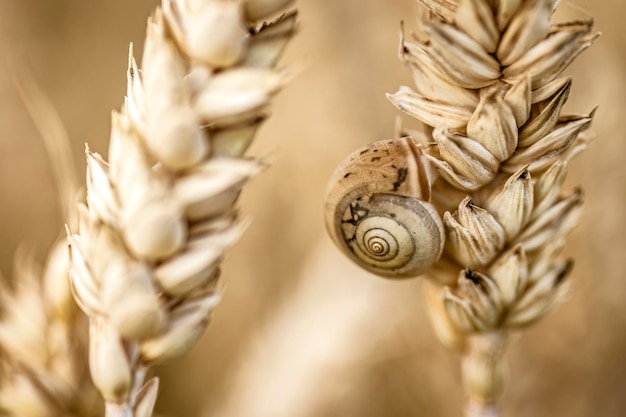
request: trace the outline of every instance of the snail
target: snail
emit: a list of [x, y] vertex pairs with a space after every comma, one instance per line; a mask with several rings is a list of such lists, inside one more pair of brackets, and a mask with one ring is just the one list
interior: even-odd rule
[[331, 238], [348, 257], [370, 272], [389, 278], [407, 278], [422, 274], [437, 261], [442, 252], [445, 238], [443, 223], [434, 206], [429, 202], [431, 186], [434, 180], [434, 174], [420, 146], [410, 137], [375, 142], [356, 151], [345, 160], [332, 176], [328, 187], [325, 206], [325, 223]]

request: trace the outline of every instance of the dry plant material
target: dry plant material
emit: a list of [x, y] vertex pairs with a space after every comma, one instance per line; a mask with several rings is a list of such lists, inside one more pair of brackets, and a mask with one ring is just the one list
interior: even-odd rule
[[[101, 407], [97, 407], [98, 393], [91, 380], [87, 366], [88, 349], [87, 330], [87, 319], [79, 310], [72, 298], [68, 277], [69, 261], [66, 239], [60, 239], [51, 247], [44, 268], [35, 261], [34, 254], [22, 247], [18, 251], [15, 257], [13, 284], [6, 282], [0, 284], [0, 374], [0, 415], [11, 417], [95, 417], [101, 415]], [[67, 134], [53, 105], [24, 67], [13, 73], [15, 84], [26, 107], [39, 131], [50, 160], [58, 194], [58, 202], [65, 221], [73, 223], [71, 212], [78, 187], [73, 171], [74, 163]]]
[[[415, 82], [414, 88], [404, 86], [388, 97], [397, 108], [424, 123], [424, 130], [400, 139], [372, 144], [348, 158], [331, 181], [326, 216], [327, 226], [336, 243], [352, 258], [368, 270], [390, 277], [414, 276], [425, 271], [433, 285], [428, 292], [429, 309], [438, 335], [444, 344], [463, 353], [463, 376], [468, 399], [466, 410], [467, 416], [498, 416], [498, 401], [505, 383], [504, 356], [510, 333], [542, 319], [564, 296], [573, 261], [559, 259], [566, 235], [577, 223], [583, 199], [581, 190], [561, 191], [569, 162], [588, 145], [584, 132], [593, 121], [593, 114], [571, 115], [560, 114], [571, 88], [571, 79], [560, 75], [578, 54], [590, 46], [596, 37], [590, 20], [555, 24], [550, 21], [558, 1], [420, 0], [426, 9], [421, 32], [401, 41], [400, 57], [411, 69]], [[431, 224], [426, 233], [414, 228], [421, 222]], [[420, 267], [407, 272], [406, 268], [418, 258]], [[439, 235], [444, 235], [443, 251], [439, 251]], [[343, 194], [337, 195], [337, 184], [341, 184]], [[412, 207], [428, 207], [420, 213]], [[384, 198], [388, 203], [372, 206]], [[442, 216], [433, 221], [433, 211]]]
[[50, 252], [45, 268], [38, 266], [31, 255], [21, 250], [16, 257], [13, 289], [6, 283], [0, 289], [0, 303], [2, 307], [0, 319], [0, 371], [2, 375], [0, 386], [0, 415], [14, 417], [52, 417], [61, 416], [94, 417], [101, 415], [94, 406], [97, 392], [91, 381], [86, 364], [87, 354], [87, 323], [72, 299], [69, 288], [67, 247], [64, 241], [59, 241]]
[[[266, 112], [271, 98], [286, 83], [287, 75], [273, 67], [296, 29], [296, 12], [282, 13], [292, 1], [280, 0], [221, 1], [217, 0], [165, 0], [149, 20], [141, 71], [130, 50], [127, 95], [122, 110], [113, 112], [108, 162], [87, 148], [87, 205], [79, 205], [79, 230], [70, 232], [72, 266], [71, 285], [77, 302], [90, 319], [90, 368], [93, 379], [105, 400], [107, 416], [151, 416], [158, 387], [156, 379], [143, 383], [148, 367], [186, 353], [202, 334], [219, 299], [218, 276], [226, 250], [238, 239], [244, 227], [235, 207], [239, 194], [248, 180], [264, 168], [263, 161], [243, 156]], [[276, 18], [270, 23], [257, 23], [266, 18]]]

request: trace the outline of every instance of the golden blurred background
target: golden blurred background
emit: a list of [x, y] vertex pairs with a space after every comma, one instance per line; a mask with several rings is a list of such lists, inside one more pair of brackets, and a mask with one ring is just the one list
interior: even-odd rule
[[[349, 152], [369, 142], [393, 136], [396, 111], [383, 95], [411, 82], [410, 73], [396, 58], [400, 19], [413, 26], [419, 5], [413, 0], [298, 0], [302, 27], [282, 62], [300, 74], [277, 98], [271, 118], [261, 130], [250, 153], [271, 156], [276, 163], [248, 186], [240, 206], [253, 221], [240, 243], [232, 250], [222, 272], [227, 291], [207, 333], [189, 355], [157, 370], [163, 381], [157, 410], [161, 416], [254, 417], [288, 417], [461, 416], [462, 397], [458, 356], [440, 347], [426, 319], [421, 281], [388, 282], [363, 272], [340, 256], [324, 232], [322, 207], [327, 178]], [[586, 192], [586, 211], [581, 224], [569, 239], [567, 255], [576, 259], [573, 297], [553, 314], [521, 335], [510, 348], [510, 384], [504, 398], [504, 416], [624, 416], [626, 367], [626, 209], [626, 142], [621, 127], [626, 106], [626, 2], [612, 0], [573, 0], [562, 5], [565, 14], [592, 16], [603, 36], [566, 71], [575, 78], [568, 105], [570, 112], [586, 112], [600, 105], [593, 129], [597, 138], [570, 168], [569, 185], [582, 185]], [[141, 49], [145, 21], [157, 0], [27, 0], [0, 0], [0, 270], [10, 276], [13, 253], [22, 241], [36, 246], [41, 257], [62, 228], [50, 166], [42, 141], [14, 86], [15, 68], [27, 67], [55, 104], [71, 138], [78, 174], [82, 180], [84, 143], [106, 154], [111, 109], [120, 107], [125, 90], [127, 47], [131, 40]]]

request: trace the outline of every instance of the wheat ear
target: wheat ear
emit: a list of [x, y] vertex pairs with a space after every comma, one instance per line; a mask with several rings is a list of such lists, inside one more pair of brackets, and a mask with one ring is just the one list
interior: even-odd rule
[[99, 415], [96, 406], [97, 392], [92, 384], [86, 367], [87, 353], [87, 323], [72, 299], [67, 282], [68, 260], [66, 243], [63, 239], [57, 243], [50, 252], [46, 265], [42, 268], [34, 261], [32, 253], [17, 251], [13, 287], [3, 286], [0, 290], [0, 301], [2, 305], [2, 314], [0, 322], [0, 370], [3, 374], [0, 390], [0, 414], [13, 417], [46, 417], [61, 416], [94, 417]]
[[431, 281], [444, 286], [429, 291], [429, 305], [435, 328], [444, 343], [460, 350], [463, 356], [462, 369], [467, 398], [466, 416], [499, 416], [498, 402], [505, 384], [506, 371], [504, 358], [508, 340], [512, 333], [539, 320], [564, 297], [573, 261], [559, 259], [565, 236], [577, 223], [583, 199], [580, 189], [565, 192], [561, 190], [569, 162], [587, 146], [584, 130], [592, 123], [593, 113], [582, 115], [561, 115], [561, 109], [570, 93], [571, 79], [559, 76], [578, 54], [591, 45], [597, 34], [592, 33], [592, 21], [578, 21], [559, 24], [550, 23], [559, 1], [543, 0], [508, 1], [470, 0], [447, 1], [419, 0], [428, 10], [422, 33], [411, 40], [401, 40], [401, 59], [408, 64], [414, 76], [416, 90], [404, 87], [388, 97], [398, 108], [421, 121], [428, 127], [423, 146], [425, 156], [437, 170], [439, 177], [432, 190], [433, 200], [443, 216], [446, 238], [444, 255], [430, 271]]
[[[93, 417], [100, 415], [97, 405], [97, 391], [91, 382], [87, 366], [87, 320], [79, 311], [71, 296], [68, 277], [69, 261], [66, 239], [59, 239], [49, 251], [48, 258], [43, 268], [34, 259], [34, 255], [22, 247], [16, 255], [12, 285], [5, 283], [0, 286], [0, 371], [3, 375], [0, 384], [0, 415], [12, 417], [54, 417], [58, 416]], [[61, 211], [65, 220], [71, 223], [72, 217], [69, 211], [77, 194], [77, 181], [73, 172], [74, 164], [67, 135], [53, 106], [45, 95], [38, 87], [24, 67], [15, 72], [16, 86], [43, 139], [54, 172]]]
[[424, 130], [412, 132], [400, 128], [400, 139], [379, 141], [353, 153], [335, 173], [329, 186], [326, 207], [326, 224], [332, 238], [345, 253], [367, 270], [389, 278], [409, 278], [426, 273], [434, 285], [428, 297], [433, 324], [442, 342], [462, 352], [468, 416], [496, 416], [506, 373], [504, 357], [510, 334], [542, 318], [563, 297], [572, 261], [559, 259], [565, 236], [576, 224], [582, 205], [582, 191], [561, 192], [569, 162], [587, 146], [585, 131], [591, 124], [594, 114], [560, 115], [570, 91], [571, 79], [559, 75], [596, 37], [590, 20], [558, 24], [550, 23], [558, 0], [418, 0], [425, 8], [420, 32], [400, 41], [400, 58], [410, 67], [415, 81], [415, 90], [405, 86], [387, 97], [399, 109], [422, 122]]
[[[130, 51], [127, 96], [122, 110], [113, 113], [108, 162], [87, 148], [87, 205], [79, 206], [79, 231], [70, 233], [72, 266], [71, 283], [77, 302], [90, 319], [90, 367], [92, 378], [104, 398], [107, 416], [150, 416], [156, 397], [158, 380], [143, 381], [147, 368], [185, 353], [202, 334], [220, 297], [217, 279], [225, 252], [239, 237], [243, 229], [235, 205], [243, 186], [265, 166], [262, 161], [243, 156], [259, 125], [266, 117], [270, 99], [286, 82], [286, 74], [273, 68], [296, 27], [296, 12], [280, 14], [291, 0], [165, 0], [149, 20], [141, 72]], [[260, 20], [278, 15], [271, 23], [257, 24]]]

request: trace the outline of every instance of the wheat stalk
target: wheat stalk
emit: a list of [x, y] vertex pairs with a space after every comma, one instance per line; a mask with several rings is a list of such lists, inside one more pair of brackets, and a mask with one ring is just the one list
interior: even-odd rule
[[244, 185], [265, 166], [264, 162], [243, 156], [259, 125], [265, 118], [270, 99], [286, 81], [287, 75], [273, 67], [295, 30], [296, 12], [283, 14], [270, 23], [257, 24], [259, 20], [277, 15], [292, 2], [288, 0], [164, 0], [149, 21], [140, 72], [130, 48], [127, 97], [121, 111], [113, 113], [108, 162], [87, 147], [87, 205], [79, 205], [79, 231], [70, 233], [72, 266], [71, 284], [77, 302], [90, 319], [90, 368], [92, 377], [105, 401], [107, 416], [151, 416], [159, 384], [156, 379], [143, 383], [148, 367], [186, 353], [202, 334], [220, 297], [218, 282], [220, 264], [226, 251], [239, 238], [244, 226], [234, 206]]
[[550, 22], [559, 1], [419, 0], [429, 10], [423, 22], [423, 31], [409, 40], [402, 39], [400, 55], [413, 72], [416, 90], [404, 87], [388, 97], [396, 107], [424, 123], [427, 130], [413, 134], [440, 176], [432, 191], [433, 201], [443, 216], [446, 238], [444, 255], [428, 274], [435, 285], [428, 293], [430, 312], [437, 332], [444, 344], [463, 352], [462, 369], [467, 398], [466, 416], [499, 416], [498, 402], [506, 381], [505, 353], [510, 335], [542, 318], [563, 298], [568, 286], [567, 277], [573, 262], [559, 258], [565, 236], [577, 223], [583, 199], [580, 189], [564, 193], [561, 189], [569, 162], [588, 145], [584, 132], [592, 122], [594, 112], [584, 115], [561, 115], [561, 109], [569, 94], [572, 80], [560, 75], [577, 55], [591, 45], [597, 34], [592, 33], [592, 21], [577, 21], [560, 24]]

